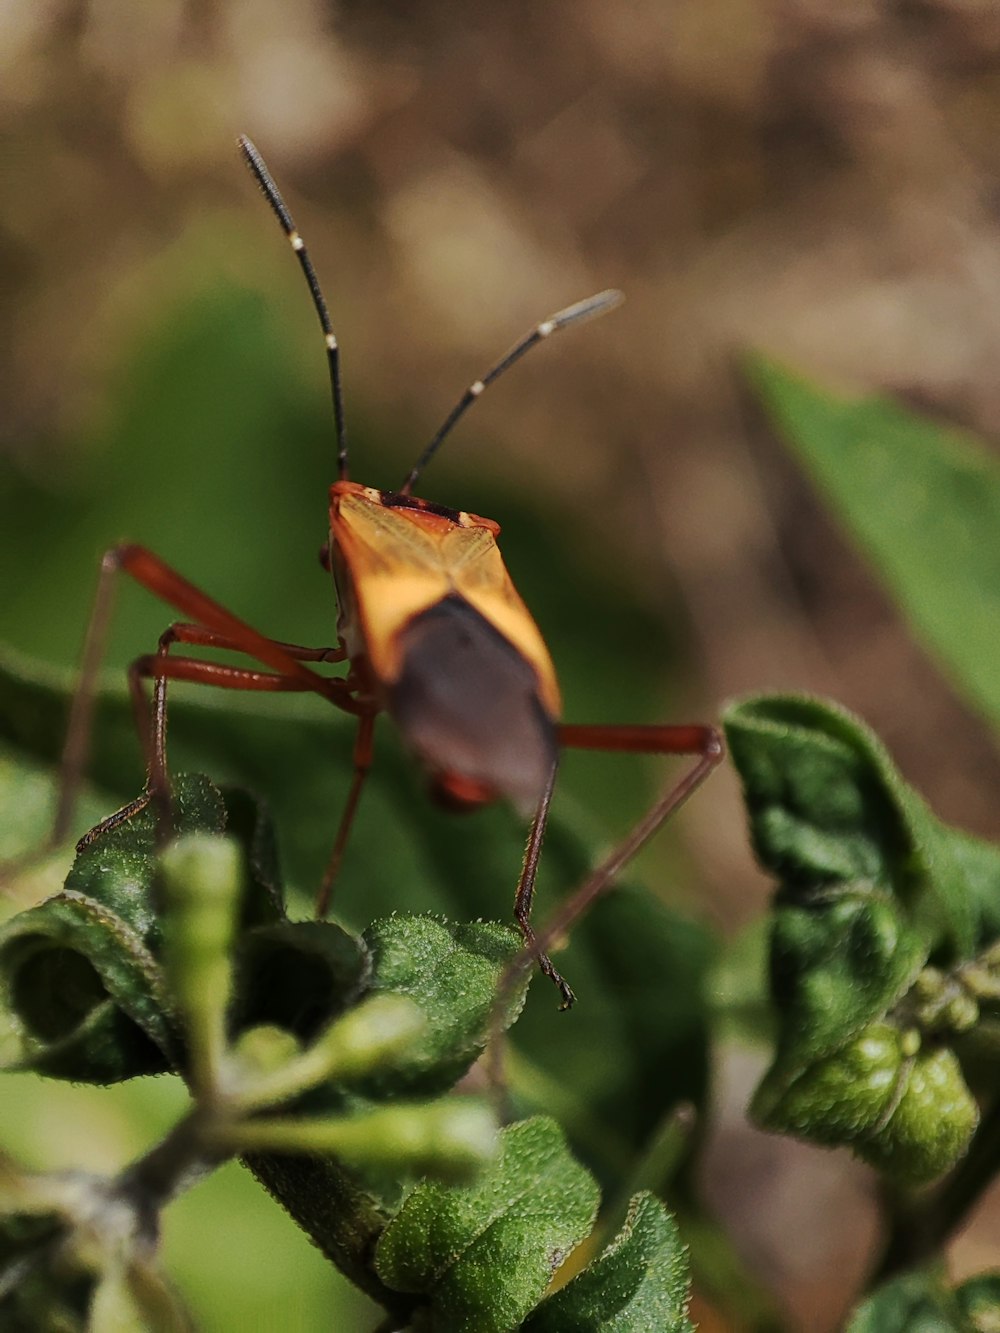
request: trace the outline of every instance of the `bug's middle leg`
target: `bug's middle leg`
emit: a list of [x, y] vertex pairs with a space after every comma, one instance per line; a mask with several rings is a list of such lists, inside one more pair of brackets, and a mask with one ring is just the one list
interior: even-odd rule
[[538, 940], [530, 922], [530, 916], [539, 861], [558, 769], [558, 760], [553, 765], [530, 829], [520, 876], [515, 897], [514, 914], [525, 945], [524, 952], [536, 960], [541, 970], [561, 992], [563, 1009], [571, 1007], [575, 1000], [574, 992], [556, 968]]
[[[148, 791], [161, 813], [161, 821], [169, 812], [169, 790], [166, 752], [167, 736], [167, 681], [171, 678], [234, 689], [271, 692], [304, 691], [317, 688], [312, 679], [281, 672], [267, 672], [226, 666], [222, 664], [184, 657], [165, 660], [176, 643], [242, 652], [246, 651], [242, 643], [230, 636], [199, 624], [175, 622], [160, 636], [156, 654], [140, 657], [129, 666], [128, 679], [133, 711], [146, 762]], [[279, 641], [274, 641], [295, 662], [342, 662], [347, 655], [342, 647], [311, 648]], [[154, 681], [151, 711], [146, 699], [144, 683], [148, 678]]]
[[373, 735], [375, 712], [360, 713], [354, 748], [354, 769], [352, 782], [341, 818], [334, 844], [317, 897], [316, 916], [318, 920], [325, 919], [329, 909], [332, 892], [341, 864], [366, 778], [370, 769], [373, 756]]

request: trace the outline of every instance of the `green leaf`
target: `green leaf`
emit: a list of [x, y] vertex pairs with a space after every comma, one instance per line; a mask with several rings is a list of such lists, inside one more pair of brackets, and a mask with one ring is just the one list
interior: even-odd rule
[[971, 1277], [956, 1288], [956, 1296], [963, 1313], [975, 1333], [995, 1333], [1000, 1324], [1000, 1269]]
[[142, 1074], [165, 1072], [178, 1057], [177, 1035], [169, 1019], [169, 1003], [158, 963], [135, 931], [114, 913], [77, 894], [64, 893], [13, 918], [0, 932], [0, 1066], [22, 1068], [76, 1081], [108, 1083]]
[[[158, 943], [160, 932], [160, 913], [154, 886], [157, 871], [156, 852], [156, 817], [151, 805], [146, 806], [87, 844], [78, 853], [66, 881], [66, 890], [77, 894], [95, 904], [116, 912], [150, 947]], [[176, 777], [173, 788], [174, 812], [174, 831], [177, 835], [199, 833], [223, 833], [226, 826], [225, 804], [221, 793], [206, 777], [182, 774]]]
[[727, 709], [725, 722], [734, 761], [740, 770], [757, 858], [778, 878], [771, 937], [771, 994], [779, 1022], [775, 1060], [754, 1097], [753, 1114], [764, 1127], [830, 1144], [842, 1143], [903, 1182], [920, 1183], [948, 1169], [964, 1153], [979, 1118], [957, 1055], [957, 1050], [973, 1049], [967, 1030], [978, 1012], [971, 998], [963, 1007], [933, 1011], [924, 998], [934, 969], [958, 969], [994, 942], [1000, 893], [1000, 851], [940, 824], [901, 778], [872, 732], [844, 711], [811, 699], [777, 696], [746, 700]]
[[986, 1273], [968, 1280], [953, 1290], [948, 1287], [939, 1271], [932, 1269], [907, 1273], [881, 1286], [858, 1307], [847, 1324], [844, 1333], [993, 1333], [1000, 1310], [1000, 1272]]
[[[178, 1032], [160, 964], [161, 930], [156, 888], [155, 815], [148, 806], [88, 843], [78, 854], [62, 892], [10, 919], [0, 930], [0, 1065], [12, 1068], [32, 1068], [52, 1076], [101, 1083], [176, 1068], [181, 1058]], [[265, 866], [267, 835], [260, 816], [251, 815], [244, 796], [233, 798], [237, 826], [248, 840], [244, 850], [248, 869], [241, 913], [246, 921], [276, 918], [274, 867]], [[224, 833], [228, 822], [227, 797], [203, 777], [178, 774], [174, 784], [176, 832], [181, 833]]]
[[808, 886], [860, 881], [893, 886], [902, 894], [918, 889], [920, 867], [911, 864], [915, 846], [930, 818], [915, 795], [904, 786], [880, 742], [860, 721], [833, 704], [801, 696], [772, 695], [748, 698], [726, 708], [724, 719], [733, 759], [742, 779], [755, 851], [762, 864], [787, 884]]
[[279, 1026], [306, 1043], [359, 997], [368, 979], [371, 966], [369, 956], [361, 941], [331, 921], [282, 921], [248, 930], [239, 942], [237, 998], [232, 1026], [238, 1031], [260, 1025]]
[[[350, 1106], [363, 1115], [365, 1103], [358, 1093], [375, 1100], [432, 1095], [451, 1086], [480, 1052], [491, 1017], [497, 979], [518, 943], [509, 928], [482, 922], [459, 926], [428, 918], [393, 917], [374, 924], [367, 935], [371, 971], [365, 994], [400, 994], [412, 998], [428, 1021], [403, 1055], [395, 1056], [385, 1071], [351, 1083], [350, 1098], [337, 1088], [320, 1089], [308, 1099], [310, 1114], [341, 1113]], [[398, 1184], [346, 1169], [340, 1163], [257, 1152], [247, 1158], [252, 1169], [317, 1245], [360, 1287], [390, 1310], [407, 1311], [409, 1301], [383, 1284], [370, 1265], [373, 1246], [398, 1207]], [[339, 1006], [369, 974], [358, 970], [359, 957], [369, 967], [368, 951], [359, 956], [357, 943], [329, 923], [297, 923], [251, 933], [247, 938], [249, 954], [257, 960], [256, 982], [246, 986], [259, 999], [255, 1011], [258, 1021], [278, 1022], [306, 1038], [316, 1034], [325, 1005]], [[309, 949], [330, 947], [328, 958], [306, 960]], [[315, 985], [321, 967], [329, 967], [330, 984]]]
[[[362, 1084], [362, 1090], [378, 1097], [403, 1094], [428, 1096], [451, 1086], [481, 1054], [491, 1033], [498, 984], [506, 966], [521, 946], [512, 928], [489, 922], [455, 924], [428, 917], [393, 916], [373, 923], [363, 936], [372, 957], [371, 989], [375, 992], [411, 996], [427, 1018], [426, 1026], [413, 1041], [404, 1059], [397, 1060], [390, 1068]], [[521, 1009], [529, 978], [525, 978], [511, 997], [501, 1026], [512, 1023]]]
[[516, 1124], [502, 1133], [499, 1160], [470, 1187], [450, 1189], [429, 1183], [416, 1186], [384, 1233], [376, 1249], [376, 1269], [384, 1282], [396, 1290], [423, 1298], [413, 1317], [414, 1327], [451, 1333], [500, 1333], [517, 1328], [541, 1297], [555, 1270], [589, 1231], [596, 1214], [598, 1191], [593, 1179], [569, 1156], [560, 1130], [553, 1122], [539, 1119]]
[[525, 1333], [640, 1333], [655, 1329], [659, 1333], [694, 1333], [687, 1315], [689, 1296], [689, 1275], [685, 1250], [672, 1217], [652, 1195], [644, 1193], [633, 1197], [621, 1231], [596, 1260], [564, 1287], [545, 1300], [523, 1325]]
[[[571, 1116], [574, 1141], [604, 1173], [621, 1168], [677, 1100], [702, 1101], [707, 1083], [705, 975], [715, 947], [710, 932], [667, 908], [650, 893], [622, 887], [577, 926], [560, 961], [581, 999], [572, 1015], [559, 1014], [545, 987], [538, 985], [512, 1039], [552, 1087], [574, 1088], [581, 1106], [593, 1108], [594, 1125], [587, 1130], [582, 1113]], [[377, 731], [376, 755], [334, 897], [337, 917], [355, 929], [396, 910], [442, 913], [453, 921], [507, 913], [523, 853], [524, 823], [502, 805], [459, 818], [428, 803], [424, 779], [387, 726]], [[288, 696], [266, 700], [181, 687], [171, 691], [170, 744], [172, 764], [239, 781], [267, 794], [282, 841], [286, 879], [313, 894], [329, 855], [336, 817], [352, 778], [351, 724], [321, 701]], [[596, 828], [591, 808], [575, 804], [561, 784], [546, 840], [535, 915], [544, 920], [556, 898], [579, 884], [608, 837], [635, 815], [645, 776], [628, 757], [598, 756], [593, 768], [605, 791], [611, 829]], [[9, 732], [26, 752], [55, 761], [62, 743], [70, 678], [0, 652], [0, 737]], [[123, 688], [99, 697], [92, 770], [119, 803], [129, 798], [141, 779], [134, 728]], [[557, 623], [574, 620], [559, 597], [550, 600]], [[576, 756], [566, 766], [567, 784], [592, 757]], [[537, 1108], [535, 1081], [526, 1111]]]
[[800, 906], [779, 897], [773, 922], [771, 944], [771, 980], [773, 1000], [779, 1011], [788, 1016], [781, 1030], [780, 1052], [782, 1064], [789, 1066], [839, 1050], [845, 1039], [863, 1030], [868, 1021], [885, 1013], [913, 982], [928, 954], [928, 945], [910, 930], [893, 900], [866, 886], [849, 885], [816, 897]]
[[750, 699], [729, 707], [723, 716], [733, 759], [742, 778], [753, 843], [758, 859], [779, 881], [771, 948], [771, 994], [783, 1018], [778, 1049], [783, 1059], [796, 1065], [807, 1055], [826, 1055], [887, 1010], [910, 986], [932, 947], [928, 843], [939, 844], [931, 817], [897, 776], [884, 750], [867, 729], [845, 712], [814, 700], [775, 696]]
[[[82, 848], [66, 880], [66, 888], [118, 913], [153, 950], [159, 948], [161, 907], [154, 886], [158, 872], [156, 846], [156, 815], [150, 804]], [[172, 778], [173, 808], [172, 835], [222, 834], [230, 830], [243, 840], [248, 882], [240, 904], [240, 925], [278, 919], [282, 909], [280, 885], [272, 848], [273, 834], [266, 813], [244, 792], [220, 790], [204, 775], [179, 773]]]
[[995, 536], [1000, 527], [1000, 468], [978, 439], [924, 419], [880, 397], [851, 397], [836, 393], [779, 364], [758, 356], [749, 365], [750, 380], [788, 444], [792, 446], [826, 499], [870, 558], [898, 604], [965, 694], [995, 726], [1000, 726], [1000, 676], [997, 672], [995, 626], [1000, 618], [1000, 552]]

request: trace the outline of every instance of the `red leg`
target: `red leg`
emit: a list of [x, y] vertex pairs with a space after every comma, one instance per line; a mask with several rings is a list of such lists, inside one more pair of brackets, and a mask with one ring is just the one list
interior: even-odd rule
[[[54, 843], [67, 833], [77, 790], [85, 767], [92, 724], [97, 678], [109, 624], [116, 572], [124, 570], [149, 591], [199, 623], [192, 626], [174, 626], [163, 638], [158, 658], [165, 661], [171, 642], [176, 640], [238, 650], [273, 668], [284, 681], [298, 681], [298, 685], [231, 685], [236, 688], [298, 689], [315, 691], [343, 710], [356, 713], [359, 709], [345, 680], [321, 676], [302, 663], [306, 661], [340, 661], [341, 649], [306, 649], [270, 640], [214, 601], [144, 547], [124, 544], [107, 552], [103, 559], [95, 604], [86, 638], [79, 686], [73, 702], [62, 760], [62, 781], [52, 837]], [[170, 672], [157, 670], [148, 673], [157, 677], [154, 705], [154, 733], [146, 752], [164, 752], [165, 716], [165, 684], [160, 684]], [[133, 704], [143, 720], [140, 735], [149, 736], [141, 690], [133, 685]]]
[[[160, 650], [168, 651], [174, 642], [245, 652], [242, 643], [199, 624], [177, 622], [168, 627], [159, 640]], [[270, 640], [297, 661], [338, 663], [346, 660], [346, 651], [343, 647], [333, 648], [327, 647], [311, 648], [276, 640]]]
[[342, 860], [365, 780], [371, 765], [373, 750], [374, 713], [366, 713], [359, 716], [359, 725], [354, 748], [354, 773], [352, 783], [341, 819], [334, 845], [321, 885], [316, 904], [316, 917], [320, 920], [325, 919], [329, 908], [332, 891]]
[[[308, 683], [304, 687], [325, 695], [339, 704], [347, 693], [343, 681], [326, 679], [309, 670], [288, 646], [264, 636], [186, 580], [158, 557], [141, 546], [124, 545], [107, 552], [102, 563], [102, 573], [124, 570], [156, 596], [197, 622], [192, 629], [201, 638], [181, 641], [208, 642], [238, 650], [285, 675], [296, 677]], [[300, 656], [317, 652], [321, 656], [331, 650], [306, 650]]]
[[539, 944], [530, 922], [530, 917], [536, 877], [558, 769], [557, 762], [553, 767], [530, 829], [514, 904], [514, 915], [525, 943], [525, 953], [536, 960], [541, 970], [559, 989], [562, 995], [562, 1008], [569, 1008], [575, 1001], [574, 993]]
[[[176, 622], [160, 636], [156, 657], [144, 656], [132, 664], [129, 670], [129, 685], [138, 733], [143, 741], [151, 791], [162, 813], [166, 816], [169, 806], [166, 754], [167, 678], [190, 680], [226, 688], [269, 691], [304, 690], [310, 687], [287, 675], [239, 670], [193, 659], [170, 659], [174, 662], [183, 661], [189, 664], [184, 670], [155, 666], [159, 662], [166, 663], [168, 653], [175, 643], [241, 651], [241, 645], [229, 637], [200, 625]], [[344, 648], [312, 648], [276, 641], [295, 661], [316, 661], [339, 662], [347, 658]], [[152, 718], [151, 723], [141, 679], [151, 677], [155, 680]]]
[[534, 939], [527, 924], [541, 843], [541, 833], [537, 828], [547, 815], [549, 792], [545, 797], [534, 822], [518, 890], [515, 911], [526, 941], [525, 947], [510, 965], [501, 984], [501, 995], [517, 975], [537, 960], [543, 971], [558, 985], [563, 995], [563, 1009], [573, 1004], [573, 992], [554, 969], [545, 952], [588, 910], [595, 900], [612, 888], [615, 879], [622, 869], [711, 772], [724, 756], [723, 738], [714, 727], [702, 725], [672, 726], [562, 725], [558, 735], [563, 746], [632, 753], [697, 755], [695, 764], [651, 806], [612, 852], [562, 905]]

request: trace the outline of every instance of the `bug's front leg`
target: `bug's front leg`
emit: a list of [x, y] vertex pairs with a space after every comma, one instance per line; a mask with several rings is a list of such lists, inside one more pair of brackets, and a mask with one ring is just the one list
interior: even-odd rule
[[[55, 845], [66, 837], [86, 763], [95, 707], [97, 680], [107, 639], [117, 573], [124, 572], [157, 597], [196, 623], [173, 625], [161, 639], [158, 653], [138, 659], [129, 671], [130, 691], [154, 791], [165, 792], [166, 679], [170, 677], [243, 690], [314, 691], [345, 711], [358, 712], [351, 690], [342, 679], [325, 677], [308, 667], [307, 662], [344, 660], [343, 648], [306, 648], [267, 638], [184, 578], [152, 552], [138, 545], [126, 544], [110, 549], [102, 559], [98, 587], [85, 641], [79, 684], [73, 701], [61, 763], [60, 790], [50, 843]], [[254, 671], [168, 655], [173, 642], [232, 649], [243, 653], [273, 669], [269, 672]], [[152, 724], [148, 719], [142, 680], [155, 679]]]

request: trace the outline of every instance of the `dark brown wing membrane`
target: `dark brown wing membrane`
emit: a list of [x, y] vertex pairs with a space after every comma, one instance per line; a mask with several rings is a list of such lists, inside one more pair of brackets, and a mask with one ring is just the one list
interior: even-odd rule
[[406, 741], [435, 778], [455, 776], [511, 801], [525, 816], [535, 811], [557, 755], [555, 726], [540, 702], [535, 671], [515, 647], [459, 596], [448, 596], [410, 622], [402, 634], [403, 670], [389, 697], [389, 709]]

